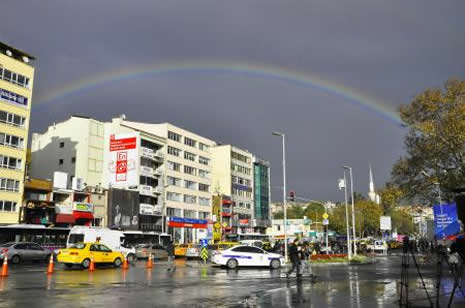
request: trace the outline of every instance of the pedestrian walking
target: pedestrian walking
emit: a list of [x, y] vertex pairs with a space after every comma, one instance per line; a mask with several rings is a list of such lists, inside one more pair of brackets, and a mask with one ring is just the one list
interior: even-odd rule
[[290, 275], [295, 269], [296, 271], [297, 278], [301, 276], [300, 271], [300, 258], [298, 249], [297, 245], [298, 241], [296, 238], [288, 248], [288, 253], [292, 264], [292, 268], [285, 274], [288, 279]]
[[310, 276], [313, 276], [309, 260], [308, 260], [311, 254], [310, 255], [310, 250], [308, 246], [308, 243], [304, 243], [300, 251], [300, 270], [299, 274], [302, 275], [306, 272], [308, 272]]
[[167, 245], [166, 249], [168, 253], [168, 260], [169, 266], [167, 270], [170, 272], [172, 272], [176, 271], [175, 258], [173, 241], [171, 240], [170, 240]]

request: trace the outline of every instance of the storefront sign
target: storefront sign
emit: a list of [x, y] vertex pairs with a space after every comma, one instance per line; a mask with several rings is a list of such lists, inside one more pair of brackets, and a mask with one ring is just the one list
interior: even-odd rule
[[171, 216], [173, 217], [169, 217], [168, 226], [172, 227], [183, 228], [181, 227], [196, 228], [207, 228], [207, 224], [208, 222], [207, 220], [199, 219], [187, 218], [179, 217]]
[[81, 202], [74, 202], [73, 205], [73, 210], [77, 211], [86, 212], [93, 212], [93, 204]]
[[240, 219], [239, 222], [240, 225], [243, 226], [247, 226], [249, 224], [249, 220], [247, 219]]
[[73, 210], [73, 205], [69, 204], [56, 204], [55, 207], [55, 212], [58, 214], [72, 214]]

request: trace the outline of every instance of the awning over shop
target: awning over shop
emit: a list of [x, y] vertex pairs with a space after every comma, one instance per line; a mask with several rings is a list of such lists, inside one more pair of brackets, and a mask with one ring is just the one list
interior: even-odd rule
[[56, 217], [56, 223], [67, 223], [74, 224], [75, 222], [75, 217], [71, 214], [57, 214]]
[[73, 211], [73, 215], [72, 215], [76, 220], [80, 219], [87, 220], [93, 220], [94, 218], [93, 214], [89, 212]]

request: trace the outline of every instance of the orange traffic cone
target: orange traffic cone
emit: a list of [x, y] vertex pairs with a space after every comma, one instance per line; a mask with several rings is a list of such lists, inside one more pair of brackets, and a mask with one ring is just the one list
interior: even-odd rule
[[53, 274], [54, 270], [54, 266], [53, 253], [50, 257], [50, 260], [48, 266], [47, 273], [48, 275]]
[[125, 270], [129, 269], [129, 266], [127, 260], [125, 256], [123, 256], [123, 260], [122, 269]]
[[88, 271], [91, 272], [95, 271], [95, 269], [94, 258], [92, 254], [91, 259]]
[[150, 252], [148, 259], [147, 258], [146, 268], [148, 269], [152, 269], [153, 265], [152, 259], [152, 255]]
[[8, 266], [7, 255], [6, 252], [4, 255], [4, 259], [1, 273], [0, 277], [7, 277], [8, 275]]

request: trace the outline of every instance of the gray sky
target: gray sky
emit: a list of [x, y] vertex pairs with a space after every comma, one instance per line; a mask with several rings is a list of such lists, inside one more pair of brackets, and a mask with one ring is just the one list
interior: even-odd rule
[[[381, 187], [389, 177], [392, 165], [403, 153], [403, 129], [382, 115], [332, 91], [262, 75], [200, 70], [138, 75], [104, 83], [46, 101], [46, 97], [80, 80], [90, 80], [98, 74], [138, 67], [161, 67], [169, 63], [179, 64], [196, 62], [239, 63], [243, 66], [279, 67], [283, 71], [294, 71], [342, 85], [375, 98], [373, 102], [384, 102], [386, 108], [393, 110], [427, 87], [440, 86], [449, 78], [464, 78], [465, 70], [465, 2], [448, 0], [377, 1], [369, 0], [336, 1], [320, 0], [240, 0], [228, 1], [210, 0], [123, 0], [44, 0], [38, 1], [2, 0], [0, 39], [37, 57], [31, 124], [32, 131], [42, 131], [54, 121], [61, 121], [76, 113], [88, 115], [104, 121], [125, 112], [130, 121], [170, 122], [224, 143], [231, 143], [255, 153], [272, 162], [272, 187], [282, 186], [281, 155], [280, 139], [270, 134], [276, 129], [287, 134], [288, 190], [295, 190], [298, 195], [314, 199], [342, 200], [344, 195], [337, 189], [337, 179], [342, 176], [342, 164], [353, 165], [355, 190], [366, 194], [368, 187], [368, 163], [372, 162], [377, 187]], [[273, 188], [273, 200], [281, 200], [281, 191]]]

